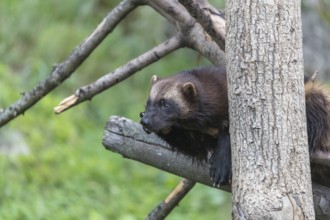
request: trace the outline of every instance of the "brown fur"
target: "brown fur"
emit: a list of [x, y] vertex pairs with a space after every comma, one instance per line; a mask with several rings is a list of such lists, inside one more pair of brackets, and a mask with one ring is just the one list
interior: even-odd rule
[[[152, 77], [150, 93], [145, 112], [142, 114], [141, 123], [147, 132], [154, 132], [164, 139], [174, 148], [186, 154], [205, 161], [209, 152], [212, 155], [210, 160], [211, 166], [211, 177], [216, 184], [221, 184], [228, 183], [231, 173], [231, 161], [229, 131], [229, 125], [227, 83], [225, 69], [221, 68], [201, 68], [188, 71], [184, 71], [169, 77], [161, 79], [155, 76]], [[322, 184], [330, 186], [330, 169], [325, 169], [314, 163], [313, 162], [313, 153], [319, 150], [326, 152], [330, 152], [330, 97], [325, 89], [314, 82], [315, 76], [310, 77], [304, 76], [305, 86], [306, 110], [307, 119], [308, 141], [312, 161], [311, 166], [313, 180]]]
[[[309, 126], [311, 126], [315, 122], [315, 126], [309, 128], [314, 130], [314, 134], [316, 129], [322, 126], [323, 129], [318, 131], [317, 135], [318, 137], [315, 143], [311, 143], [312, 149], [310, 149], [312, 152], [317, 149], [325, 151], [330, 151], [330, 97], [327, 90], [318, 84], [311, 81], [307, 81], [305, 85], [305, 91], [306, 107], [311, 109], [309, 112], [307, 108], [307, 118], [315, 114], [314, 121], [310, 121]], [[311, 134], [312, 130], [308, 133]]]
[[[199, 71], [178, 74], [173, 76], [161, 79], [155, 76], [152, 77], [150, 93], [148, 103], [156, 103], [163, 99], [173, 101], [177, 106], [179, 113], [175, 119], [175, 123], [179, 123], [181, 127], [186, 129], [197, 130], [204, 133], [209, 133], [215, 136], [218, 132], [218, 129], [222, 127], [228, 119], [228, 106], [227, 91], [226, 74], [218, 74], [218, 69], [210, 70], [201, 75]], [[198, 120], [200, 116], [202, 120]], [[196, 121], [201, 121], [200, 123]]]
[[305, 82], [305, 88], [306, 110], [307, 121], [308, 137], [309, 148], [311, 160], [311, 170], [313, 182], [314, 181], [324, 185], [330, 186], [330, 168], [319, 165], [314, 162], [314, 158], [318, 151], [326, 152], [330, 152], [330, 97], [326, 89], [322, 87], [318, 84], [314, 82], [314, 77], [313, 77]]

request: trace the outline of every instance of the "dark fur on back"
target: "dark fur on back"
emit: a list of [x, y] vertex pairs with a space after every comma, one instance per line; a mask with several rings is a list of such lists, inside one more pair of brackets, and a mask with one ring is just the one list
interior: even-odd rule
[[330, 98], [326, 90], [313, 82], [313, 80], [306, 80], [305, 83], [306, 113], [307, 122], [308, 140], [309, 150], [311, 157], [311, 167], [312, 179], [316, 182], [325, 185], [330, 186], [330, 169], [319, 165], [314, 163], [313, 160], [314, 155], [318, 150], [326, 152], [330, 152]]
[[324, 89], [315, 84], [311, 82], [307, 82], [305, 85], [306, 112], [308, 130], [308, 139], [310, 151], [311, 153], [317, 149], [326, 151], [330, 150], [329, 142], [330, 138], [329, 136], [330, 134], [330, 102], [329, 98]]
[[195, 127], [198, 129], [202, 129], [206, 127], [213, 127], [217, 128], [222, 129], [224, 125], [228, 125], [229, 116], [228, 112], [228, 108], [227, 81], [226, 76], [225, 69], [209, 68], [201, 68], [199, 69], [195, 69], [191, 71], [185, 71], [178, 74], [178, 78], [183, 78], [180, 80], [188, 81], [192, 82], [196, 87], [198, 91], [197, 96], [193, 104], [194, 106], [189, 113], [180, 119], [180, 123], [186, 126]]

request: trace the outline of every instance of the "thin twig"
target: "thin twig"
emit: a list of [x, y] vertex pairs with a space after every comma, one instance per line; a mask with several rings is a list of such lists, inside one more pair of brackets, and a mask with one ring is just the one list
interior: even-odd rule
[[79, 46], [75, 48], [70, 56], [60, 64], [54, 67], [50, 75], [46, 79], [42, 81], [35, 87], [31, 91], [23, 93], [23, 97], [5, 109], [0, 109], [0, 127], [4, 125], [19, 115], [22, 114], [36, 103], [70, 76], [84, 61], [103, 40], [117, 25], [125, 16], [138, 6], [145, 2], [141, 0], [124, 0], [107, 15], [90, 36], [85, 39]]
[[310, 80], [314, 82], [318, 74], [318, 72], [316, 69], [313, 74], [310, 78]]
[[147, 66], [155, 62], [161, 58], [174, 51], [184, 46], [183, 42], [180, 35], [177, 35], [162, 43], [145, 53], [134, 59], [130, 61], [124, 65], [118, 68], [113, 72], [107, 74], [100, 78], [92, 84], [79, 88], [74, 94], [64, 99], [58, 106], [54, 108], [55, 113], [61, 113], [78, 104], [90, 99], [96, 95], [120, 82]]
[[147, 217], [146, 220], [157, 220], [164, 219], [179, 203], [195, 185], [195, 182], [187, 179], [182, 179], [181, 181], [176, 187], [168, 196], [167, 198], [150, 212]]

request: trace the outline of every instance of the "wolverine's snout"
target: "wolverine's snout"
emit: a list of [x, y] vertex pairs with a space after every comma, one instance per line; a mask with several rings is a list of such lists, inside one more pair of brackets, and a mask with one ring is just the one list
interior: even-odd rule
[[150, 127], [150, 120], [148, 118], [144, 117], [142, 117], [140, 121], [140, 123], [141, 123], [143, 127]]
[[140, 115], [141, 118], [140, 123], [142, 126], [144, 130], [147, 134], [150, 134], [151, 133], [150, 128], [150, 121], [148, 117], [146, 117], [144, 112], [141, 112]]

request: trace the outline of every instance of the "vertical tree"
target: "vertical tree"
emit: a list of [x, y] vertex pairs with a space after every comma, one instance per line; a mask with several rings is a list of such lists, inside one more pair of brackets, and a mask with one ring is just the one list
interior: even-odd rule
[[[223, 64], [223, 50], [226, 43], [230, 89], [232, 150], [233, 156], [233, 208], [235, 218], [258, 219], [286, 219], [299, 218], [312, 219], [314, 215], [312, 205], [309, 164], [306, 135], [302, 62], [302, 52], [300, 10], [300, 2], [295, 0], [255, 1], [227, 1], [227, 42], [225, 43], [225, 24], [223, 13], [209, 4], [207, 0], [123, 0], [113, 9], [108, 14], [92, 33], [75, 48], [70, 56], [59, 64], [54, 66], [49, 76], [35, 86], [31, 91], [22, 93], [22, 97], [10, 106], [0, 110], [0, 128], [23, 113], [71, 76], [74, 72], [89, 56], [98, 45], [121, 23], [124, 18], [138, 7], [150, 7], [163, 16], [175, 27], [176, 32], [164, 42], [106, 74], [94, 82], [77, 89], [75, 93], [62, 101], [55, 109], [55, 113], [60, 113], [86, 101], [117, 84], [167, 55], [183, 47], [189, 47], [205, 57], [215, 65]], [[154, 136], [146, 135], [141, 126], [125, 118], [111, 117], [105, 129], [103, 142], [106, 148], [124, 156], [210, 186], [209, 167], [205, 164], [192, 163], [189, 158], [170, 151], [163, 141]], [[328, 187], [313, 184], [316, 215], [320, 219], [329, 219], [330, 192]], [[184, 180], [156, 210], [161, 206], [170, 211], [182, 197], [193, 186], [193, 182]], [[330, 152], [323, 152], [314, 158], [314, 162], [326, 169], [330, 166]], [[222, 190], [231, 191], [230, 186], [221, 186]], [[190, 182], [186, 187], [184, 182]]]
[[256, 1], [236, 1], [228, 0], [226, 8], [226, 49], [229, 86], [230, 114], [231, 121], [230, 126], [232, 145], [233, 171], [232, 189], [233, 195], [233, 213], [234, 219], [314, 219], [314, 215], [307, 141], [303, 78], [302, 34], [301, 27], [300, 1], [294, 0]]

